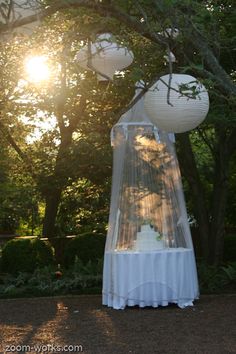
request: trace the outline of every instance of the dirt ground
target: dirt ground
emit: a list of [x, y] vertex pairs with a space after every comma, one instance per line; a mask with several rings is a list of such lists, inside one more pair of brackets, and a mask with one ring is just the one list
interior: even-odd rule
[[201, 296], [200, 300], [196, 301], [195, 306], [184, 309], [180, 309], [175, 305], [157, 309], [149, 308], [140, 309], [136, 307], [123, 310], [114, 310], [101, 305], [101, 296], [82, 296], [26, 299], [0, 300], [0, 353], [23, 353], [64, 352], [94, 354], [98, 353], [105, 354], [124, 354], [128, 353], [145, 354], [154, 353], [167, 354], [217, 354], [236, 353], [236, 295]]

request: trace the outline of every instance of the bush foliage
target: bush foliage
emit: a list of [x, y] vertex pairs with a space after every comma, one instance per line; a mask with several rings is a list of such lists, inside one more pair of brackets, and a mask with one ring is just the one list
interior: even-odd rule
[[203, 262], [198, 262], [198, 273], [200, 289], [200, 292], [209, 294], [226, 292], [230, 292], [235, 293], [236, 289], [236, 262], [227, 263], [219, 267], [214, 266], [210, 266]]
[[103, 258], [105, 245], [105, 236], [102, 234], [86, 234], [88, 233], [77, 236], [73, 240], [69, 241], [65, 248], [64, 259], [64, 263], [67, 268], [73, 265], [77, 256], [85, 265], [90, 261], [94, 262], [99, 259]]
[[103, 260], [101, 259], [94, 262], [89, 261], [87, 264], [83, 264], [77, 257], [74, 264], [69, 270], [62, 270], [60, 277], [57, 276], [56, 266], [49, 266], [41, 268], [37, 268], [33, 273], [21, 272], [15, 275], [3, 274], [5, 275], [0, 276], [0, 298], [9, 298], [33, 296], [46, 296], [70, 294], [93, 293], [101, 293], [102, 281], [102, 274]]
[[233, 235], [230, 234], [225, 237], [224, 246], [224, 261], [227, 262], [236, 262], [236, 236], [235, 234]]
[[54, 260], [54, 251], [48, 242], [38, 239], [23, 239], [19, 238], [8, 241], [4, 246], [2, 250], [2, 254], [1, 267], [3, 271], [9, 273], [14, 274], [20, 272], [33, 272], [38, 267], [42, 267], [48, 265], [53, 264]]

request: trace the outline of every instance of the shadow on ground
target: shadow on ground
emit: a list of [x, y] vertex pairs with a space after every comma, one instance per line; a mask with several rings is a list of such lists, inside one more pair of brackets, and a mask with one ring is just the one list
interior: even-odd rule
[[[136, 353], [185, 354], [219, 354], [236, 353], [236, 295], [203, 296], [197, 301], [194, 307], [183, 309], [173, 306], [155, 309], [151, 308], [140, 309], [136, 307], [118, 311], [101, 306], [101, 296], [82, 296], [26, 299], [0, 300], [0, 353], [5, 353], [7, 349], [27, 353], [39, 353], [48, 349], [49, 354], [55, 352], [57, 346], [60, 350], [65, 346], [67, 352], [75, 353], [82, 352], [88, 354], [111, 354], [115, 353], [120, 354]], [[43, 346], [40, 351], [38, 346], [36, 350], [34, 345]]]

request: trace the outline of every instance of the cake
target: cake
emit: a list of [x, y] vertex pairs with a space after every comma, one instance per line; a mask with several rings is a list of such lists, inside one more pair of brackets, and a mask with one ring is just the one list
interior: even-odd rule
[[155, 232], [153, 229], [150, 224], [146, 225], [142, 225], [141, 227], [141, 231], [137, 233], [136, 247], [135, 247], [137, 251], [151, 251], [161, 249], [165, 248], [164, 247], [164, 241], [160, 239], [159, 238], [160, 236], [159, 232]]

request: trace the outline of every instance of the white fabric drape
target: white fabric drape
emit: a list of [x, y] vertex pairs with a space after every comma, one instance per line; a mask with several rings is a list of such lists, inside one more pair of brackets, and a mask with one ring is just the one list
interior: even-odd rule
[[[150, 122], [143, 109], [143, 98], [119, 120], [110, 133], [113, 147], [113, 166], [112, 189], [108, 231], [105, 252], [103, 287], [103, 303], [114, 308], [122, 308], [127, 304], [154, 306], [170, 302], [177, 302], [180, 307], [185, 304], [190, 304], [198, 295], [198, 285], [194, 254], [184, 197], [178, 162], [175, 150], [173, 135], [160, 131]], [[158, 268], [148, 268], [152, 265], [145, 261], [149, 258]], [[132, 290], [129, 284], [136, 284]], [[144, 290], [145, 300], [141, 295]], [[176, 291], [179, 285], [181, 291]], [[139, 268], [139, 275], [135, 270]]]
[[170, 303], [175, 303], [181, 308], [193, 305], [193, 300], [198, 297], [198, 285], [193, 250], [184, 248], [173, 248], [164, 251], [148, 252], [107, 252], [105, 257], [104, 272], [103, 297], [103, 304], [107, 305], [116, 309], [123, 309], [127, 306], [133, 306], [137, 305], [141, 307], [150, 306], [155, 307], [162, 306], [166, 306]]
[[150, 224], [154, 230], [160, 234], [163, 238], [165, 247], [185, 247], [192, 248], [192, 242], [187, 217], [180, 173], [174, 145], [170, 139], [168, 134], [163, 132], [158, 131], [158, 141], [156, 136], [155, 127], [147, 122], [146, 124], [119, 124], [113, 128], [112, 136], [114, 149], [113, 162], [113, 175], [112, 192], [108, 233], [107, 237], [106, 250], [130, 250], [135, 248], [135, 243], [137, 235], [142, 225]]

